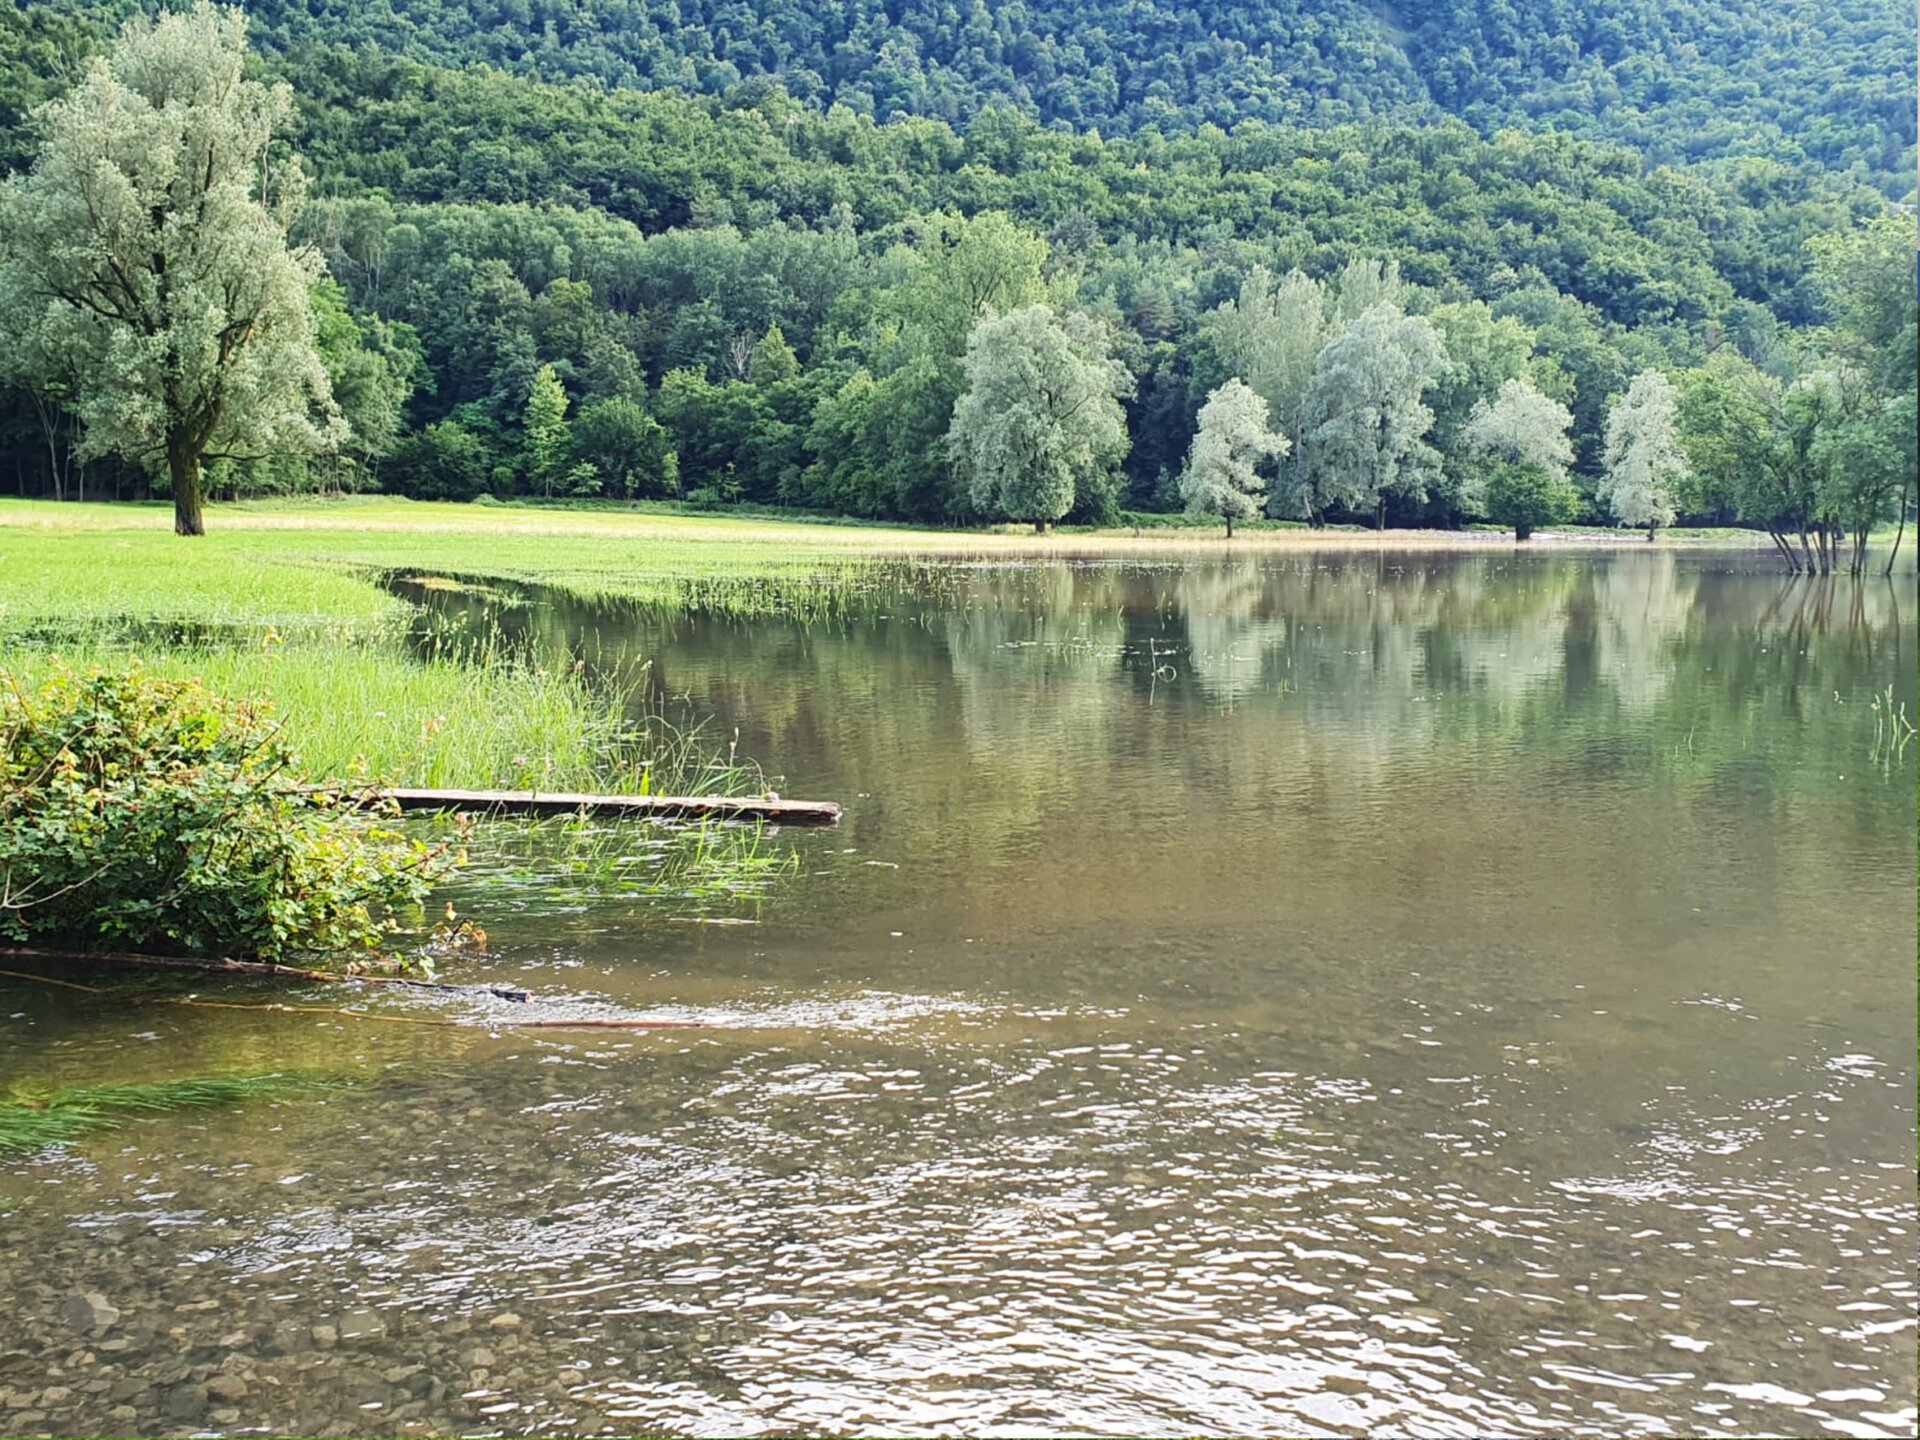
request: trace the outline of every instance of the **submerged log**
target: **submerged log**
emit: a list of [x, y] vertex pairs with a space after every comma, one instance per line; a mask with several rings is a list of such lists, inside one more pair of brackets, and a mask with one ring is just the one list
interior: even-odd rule
[[838, 824], [842, 809], [834, 802], [792, 801], [771, 797], [688, 797], [612, 795], [555, 792], [395, 788], [374, 788], [336, 792], [348, 803], [369, 807], [390, 801], [403, 811], [459, 812], [492, 815], [553, 816], [584, 814], [614, 818], [762, 820], [779, 824], [816, 826]]
[[301, 967], [232, 959], [165, 956], [128, 952], [72, 951], [13, 947], [0, 949], [0, 958], [55, 962], [60, 964], [123, 967], [192, 972], [232, 978], [258, 978], [380, 985], [443, 991], [484, 991], [498, 998], [525, 1003], [530, 993], [518, 987], [487, 984], [456, 984], [405, 976], [333, 972]]

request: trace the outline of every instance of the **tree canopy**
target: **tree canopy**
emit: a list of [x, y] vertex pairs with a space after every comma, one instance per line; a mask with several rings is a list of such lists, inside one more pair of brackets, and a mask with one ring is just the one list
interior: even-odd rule
[[[1743, 155], [1862, 171], [1896, 197], [1913, 189], [1912, 10], [1889, 0], [1809, 0], [1786, 7], [1766, 0], [1562, 0], [1547, 6], [1488, 6], [1456, 0], [1401, 0], [1389, 9], [1355, 0], [1078, 0], [1028, 0], [1021, 5], [850, 0], [396, 0], [376, 6], [333, 0], [249, 0], [261, 43], [282, 57], [377, 52], [461, 68], [479, 64], [533, 79], [713, 96], [747, 109], [779, 94], [821, 113], [837, 105], [861, 117], [921, 116], [962, 127], [1002, 112], [1084, 132], [1184, 134], [1246, 122], [1319, 127], [1376, 120], [1425, 124], [1451, 114], [1490, 137], [1504, 127], [1550, 128], [1631, 145], [1661, 162]], [[33, 7], [117, 20], [125, 7], [110, 0], [63, 0]], [[45, 29], [27, 23], [26, 39], [45, 45]]]
[[1236, 377], [1212, 393], [1198, 413], [1198, 427], [1179, 486], [1189, 515], [1215, 514], [1224, 517], [1229, 538], [1234, 518], [1258, 515], [1264, 506], [1267, 484], [1259, 469], [1269, 459], [1284, 455], [1291, 446], [1286, 436], [1268, 428], [1267, 402]]
[[298, 162], [273, 160], [268, 143], [292, 106], [288, 90], [243, 79], [245, 16], [202, 2], [188, 12], [130, 21], [109, 59], [94, 59], [78, 86], [37, 113], [40, 142], [32, 170], [0, 185], [0, 314], [23, 344], [7, 347], [17, 384], [70, 387], [70, 404], [82, 423], [81, 456], [112, 454], [169, 476], [180, 534], [200, 534], [202, 461], [328, 450], [345, 435], [319, 354], [308, 287], [322, 271], [317, 251], [288, 249], [285, 231], [302, 186]]
[[967, 386], [954, 410], [948, 445], [954, 465], [967, 482], [971, 505], [981, 514], [1033, 523], [1040, 530], [1078, 507], [1110, 519], [1113, 471], [1127, 451], [1126, 428], [1118, 400], [1132, 388], [1126, 368], [1108, 357], [1105, 336], [1077, 314], [1062, 319], [1042, 303], [1005, 315], [983, 317], [970, 337], [962, 364]]

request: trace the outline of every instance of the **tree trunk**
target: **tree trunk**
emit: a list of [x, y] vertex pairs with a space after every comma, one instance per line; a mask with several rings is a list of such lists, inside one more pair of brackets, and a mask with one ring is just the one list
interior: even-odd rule
[[1903, 484], [1899, 507], [1899, 520], [1895, 538], [1883, 574], [1890, 577], [1904, 533], [1904, 526], [1908, 501], [1908, 497], [1904, 483]]
[[1377, 500], [1376, 519], [1375, 527], [1376, 531], [1383, 531], [1384, 525], [1385, 498], [1383, 492]]
[[202, 478], [199, 454], [183, 439], [170, 439], [168, 445], [168, 460], [170, 480], [175, 506], [175, 532], [182, 536], [199, 536], [204, 534]]
[[1517, 522], [1515, 526], [1515, 537], [1516, 543], [1529, 541], [1533, 528], [1531, 524]]
[[1800, 571], [1800, 562], [1789, 541], [1779, 531], [1768, 529], [1768, 535], [1788, 565], [1790, 573], [1797, 575]]
[[1649, 522], [1647, 529], [1647, 534], [1646, 538], [1648, 543], [1655, 543], [1657, 526], [1653, 523]]
[[1230, 540], [1233, 536], [1233, 517], [1230, 513], [1225, 516], [1226, 526], [1226, 538]]
[[49, 412], [48, 404], [37, 390], [29, 389], [29, 394], [42, 428], [48, 451], [49, 473], [54, 499], [58, 501], [65, 499], [63, 480], [58, 454], [57, 443], [58, 409]]

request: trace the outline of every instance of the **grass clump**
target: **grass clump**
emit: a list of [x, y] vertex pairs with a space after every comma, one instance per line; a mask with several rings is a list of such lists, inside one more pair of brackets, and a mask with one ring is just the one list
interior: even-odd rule
[[132, 1113], [159, 1113], [235, 1103], [267, 1094], [310, 1087], [314, 1082], [277, 1074], [195, 1078], [171, 1081], [46, 1089], [23, 1083], [14, 1085], [0, 1100], [0, 1153], [28, 1153], [80, 1139], [99, 1130], [117, 1128], [123, 1116]]
[[406, 839], [370, 818], [298, 790], [302, 774], [267, 705], [218, 697], [196, 681], [155, 677], [138, 666], [78, 673], [58, 664], [43, 684], [31, 689], [0, 669], [0, 940], [70, 949], [118, 948], [274, 961], [311, 952], [362, 963], [379, 960], [401, 914], [417, 907], [450, 864], [445, 849]]

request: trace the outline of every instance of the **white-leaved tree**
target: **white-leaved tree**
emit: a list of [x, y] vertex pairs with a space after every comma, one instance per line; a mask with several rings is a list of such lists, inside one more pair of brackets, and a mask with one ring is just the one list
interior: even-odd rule
[[1189, 515], [1217, 514], [1225, 518], [1228, 539], [1232, 538], [1234, 518], [1258, 515], [1264, 502], [1267, 482], [1259, 470], [1268, 460], [1287, 454], [1288, 438], [1268, 427], [1268, 403], [1236, 377], [1214, 391], [1198, 413], [1199, 426], [1178, 484]]
[[1526, 380], [1511, 378], [1504, 382], [1493, 401], [1477, 400], [1461, 433], [1468, 454], [1476, 465], [1460, 495], [1463, 504], [1515, 529], [1517, 541], [1527, 541], [1534, 526], [1565, 522], [1577, 514], [1578, 496], [1567, 479], [1575, 454], [1568, 434], [1574, 418], [1568, 408], [1544, 395]]
[[246, 16], [201, 0], [189, 11], [129, 20], [107, 58], [95, 60], [75, 88], [34, 114], [39, 143], [32, 170], [0, 183], [0, 312], [6, 331], [33, 337], [18, 348], [67, 380], [83, 431], [81, 456], [117, 455], [170, 479], [178, 533], [202, 534], [202, 466], [205, 461], [325, 452], [346, 435], [316, 345], [308, 288], [323, 268], [316, 251], [289, 249], [286, 231], [303, 189], [297, 162], [270, 158], [269, 139], [292, 107], [289, 90], [242, 79]]
[[1435, 416], [1423, 396], [1445, 371], [1448, 356], [1438, 331], [1423, 317], [1406, 315], [1389, 302], [1368, 308], [1318, 354], [1306, 404], [1310, 424], [1302, 435], [1311, 490], [1302, 496], [1309, 519], [1335, 505], [1374, 513], [1376, 529], [1384, 527], [1386, 500], [1391, 494], [1424, 500], [1427, 480], [1437, 472], [1440, 456], [1426, 440]]
[[1108, 356], [1106, 334], [1089, 318], [1070, 312], [1063, 319], [1042, 303], [1001, 316], [989, 316], [974, 326], [962, 362], [967, 388], [955, 406], [948, 435], [949, 455], [976, 511], [1031, 523], [1041, 532], [1080, 503], [1111, 501], [1116, 473], [1131, 444], [1119, 400], [1133, 392], [1132, 377], [1123, 364]]
[[[1243, 283], [1236, 300], [1226, 302], [1210, 313], [1206, 326], [1223, 360], [1266, 404], [1270, 420], [1296, 436], [1302, 433], [1306, 400], [1316, 360], [1327, 339], [1328, 296], [1322, 284], [1295, 269], [1276, 283], [1268, 270], [1256, 266]], [[1299, 464], [1301, 450], [1295, 446], [1293, 463], [1284, 466], [1269, 501], [1277, 514], [1312, 514], [1303, 492], [1308, 481]]]
[[1625, 394], [1614, 403], [1607, 416], [1604, 457], [1605, 473], [1595, 494], [1624, 526], [1646, 528], [1650, 543], [1659, 527], [1670, 524], [1674, 517], [1676, 488], [1688, 475], [1688, 462], [1677, 438], [1677, 393], [1671, 382], [1660, 372], [1646, 369], [1634, 375]]

